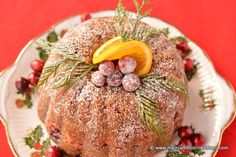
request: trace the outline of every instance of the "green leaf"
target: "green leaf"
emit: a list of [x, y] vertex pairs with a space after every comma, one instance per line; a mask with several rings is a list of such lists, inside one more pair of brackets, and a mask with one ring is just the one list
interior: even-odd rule
[[165, 36], [168, 37], [169, 33], [169, 28], [167, 27], [168, 28], [164, 28], [159, 31]]
[[25, 94], [25, 99], [23, 101], [25, 105], [28, 109], [32, 108], [33, 104], [31, 95]]
[[41, 60], [46, 61], [48, 58], [48, 54], [45, 49], [42, 48], [42, 47], [38, 47], [36, 48], [39, 52], [39, 56]]
[[37, 126], [37, 127], [33, 129], [33, 130], [29, 135], [29, 136], [24, 138], [25, 142], [25, 144], [29, 146], [30, 148], [34, 148], [34, 144], [36, 143], [40, 143], [40, 141], [43, 135], [42, 129], [40, 125]]
[[42, 151], [41, 149], [43, 155], [44, 154], [45, 154], [47, 147], [51, 145], [51, 143], [50, 138], [47, 138], [44, 142], [43, 140], [42, 147]]
[[34, 139], [38, 144], [43, 136], [43, 133], [42, 128], [39, 124], [33, 131], [32, 134], [33, 139]]
[[200, 156], [205, 154], [206, 153], [202, 150], [198, 149], [199, 150], [194, 150], [192, 151], [194, 155], [199, 155]]
[[174, 44], [178, 41], [180, 40], [184, 40], [184, 41], [188, 42], [187, 38], [183, 36], [178, 36], [170, 39]]
[[25, 137], [24, 140], [25, 140], [25, 144], [29, 146], [31, 149], [34, 148], [34, 143], [35, 143], [33, 138], [31, 137]]
[[47, 41], [51, 43], [54, 43], [58, 41], [58, 36], [56, 32], [54, 31], [53, 31], [49, 33], [47, 37]]

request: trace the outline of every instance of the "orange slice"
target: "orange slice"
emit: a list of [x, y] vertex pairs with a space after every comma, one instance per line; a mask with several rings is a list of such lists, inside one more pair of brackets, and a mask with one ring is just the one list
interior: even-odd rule
[[112, 39], [103, 44], [100, 48], [97, 49], [93, 56], [93, 64], [96, 64], [101, 62], [105, 60], [115, 60], [119, 59], [124, 56], [130, 56], [136, 59], [137, 63], [137, 68], [136, 66], [135, 73], [140, 76], [147, 74], [150, 70], [152, 65], [152, 61], [153, 57], [151, 49], [143, 42], [138, 41], [134, 40], [126, 42], [122, 41], [121, 37], [117, 37]]

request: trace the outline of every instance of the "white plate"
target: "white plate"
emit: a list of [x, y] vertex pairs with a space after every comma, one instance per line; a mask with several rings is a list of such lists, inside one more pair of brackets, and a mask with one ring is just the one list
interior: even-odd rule
[[[200, 63], [197, 74], [189, 83], [190, 103], [187, 107], [185, 112], [183, 124], [189, 125], [193, 125], [197, 132], [201, 132], [206, 139], [206, 145], [213, 146], [218, 146], [220, 143], [223, 131], [233, 120], [235, 116], [235, 97], [233, 89], [217, 74], [211, 62], [201, 48], [197, 46], [194, 42], [190, 41], [189, 44], [192, 50], [190, 57]], [[29, 157], [32, 151], [25, 144], [23, 139], [27, 134], [29, 129], [33, 128], [39, 124], [42, 124], [39, 119], [37, 113], [37, 96], [33, 97], [34, 105], [32, 109], [20, 109], [16, 108], [15, 103], [17, 97], [15, 86], [15, 78], [22, 76], [26, 76], [31, 72], [30, 63], [33, 59], [38, 57], [36, 50], [36, 42], [39, 42], [44, 39], [47, 33], [46, 33], [29, 42], [21, 52], [15, 64], [3, 72], [2, 73], [0, 79], [0, 112], [1, 118], [4, 123], [5, 124], [9, 141], [15, 155], [22, 157]], [[209, 88], [213, 89], [213, 97], [216, 101], [217, 106], [212, 110], [202, 110], [201, 106], [202, 102], [198, 95], [199, 89], [207, 89]], [[143, 21], [153, 26], [164, 28], [168, 27], [170, 32], [170, 37], [183, 35], [179, 30], [167, 23], [157, 18], [147, 17]], [[57, 32], [66, 28], [71, 28], [80, 23], [80, 16], [78, 15], [66, 19], [52, 27]], [[92, 17], [101, 17], [114, 15], [114, 11], [104, 11], [92, 14]], [[217, 152], [214, 150], [207, 150], [203, 156], [206, 157], [214, 156]], [[167, 153], [164, 151], [157, 154], [156, 157], [162, 157]], [[179, 139], [175, 137], [172, 142], [174, 143]]]

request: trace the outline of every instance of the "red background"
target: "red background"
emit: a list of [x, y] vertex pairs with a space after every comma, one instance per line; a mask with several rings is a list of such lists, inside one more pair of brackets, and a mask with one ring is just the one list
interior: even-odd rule
[[[236, 87], [236, 76], [235, 72], [236, 62], [236, 7], [236, 0], [156, 0], [152, 0], [150, 7], [153, 9], [152, 16], [160, 18], [176, 26], [188, 37], [194, 41], [205, 50], [212, 60], [218, 72], [224, 77], [231, 82], [234, 87]], [[0, 0], [0, 71], [12, 64], [21, 50], [28, 41], [47, 30], [52, 24], [68, 16], [86, 12], [92, 12], [100, 10], [115, 9], [118, 0]], [[222, 151], [217, 154], [217, 157], [236, 157], [236, 142], [234, 141], [236, 138], [236, 122], [235, 120], [224, 133], [222, 141], [222, 145], [228, 145], [231, 149], [227, 151]], [[13, 155], [7, 143], [5, 132], [3, 125], [0, 122], [0, 157], [12, 157]], [[134, 11], [134, 6], [131, 0], [123, 0], [127, 8]]]

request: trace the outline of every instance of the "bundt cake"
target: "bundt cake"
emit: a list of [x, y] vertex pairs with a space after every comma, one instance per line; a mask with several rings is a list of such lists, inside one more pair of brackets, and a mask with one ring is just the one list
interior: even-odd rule
[[[90, 157], [147, 157], [152, 156], [157, 153], [157, 150], [151, 150], [150, 146], [163, 146], [168, 144], [173, 136], [175, 129], [179, 127], [183, 119], [184, 112], [188, 99], [187, 92], [182, 93], [177, 90], [171, 90], [170, 86], [174, 86], [178, 89], [178, 85], [170, 82], [159, 86], [148, 86], [145, 89], [146, 95], [153, 100], [151, 101], [144, 99], [148, 104], [154, 104], [154, 108], [158, 108], [158, 112], [154, 112], [159, 119], [155, 127], [144, 122], [142, 118], [146, 118], [151, 124], [153, 119], [148, 119], [148, 113], [144, 117], [140, 117], [139, 99], [136, 92], [130, 92], [126, 90], [121, 86], [113, 87], [106, 85], [99, 87], [91, 82], [91, 73], [87, 73], [86, 77], [82, 77], [72, 86], [65, 86], [55, 89], [50, 88], [57, 80], [68, 72], [63, 65], [58, 68], [56, 73], [48, 78], [48, 81], [40, 87], [38, 91], [39, 95], [38, 112], [39, 117], [45, 125], [51, 139], [62, 149], [69, 155], [73, 156]], [[57, 44], [64, 46], [74, 50], [60, 53], [77, 53], [80, 57], [85, 59], [88, 63], [92, 63], [93, 54], [99, 47], [107, 41], [117, 36], [112, 17], [104, 17], [100, 18], [96, 18], [83, 22], [71, 30], [70, 29]], [[184, 71], [183, 62], [179, 52], [171, 41], [161, 33], [148, 38], [145, 42], [151, 50], [153, 57], [152, 66], [149, 74], [154, 74], [161, 77], [162, 81], [171, 80], [178, 80], [186, 91], [187, 85], [186, 76]], [[51, 53], [44, 67], [60, 60], [61, 56], [57, 53]], [[165, 142], [161, 136], [165, 136], [166, 142]], [[157, 132], [153, 130], [157, 127]], [[139, 88], [142, 86], [142, 79], [141, 84]], [[161, 128], [158, 133], [158, 128]]]

